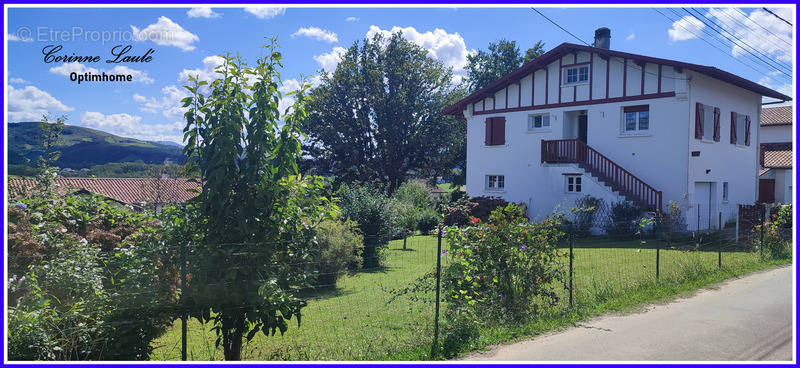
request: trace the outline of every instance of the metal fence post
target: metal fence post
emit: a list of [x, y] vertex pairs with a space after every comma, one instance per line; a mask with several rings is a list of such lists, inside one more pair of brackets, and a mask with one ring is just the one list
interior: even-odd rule
[[764, 257], [764, 228], [766, 224], [767, 213], [766, 204], [762, 206], [762, 214], [761, 223], [759, 227], [760, 231], [760, 237], [759, 246], [762, 258]]
[[[658, 227], [656, 227], [656, 277], [657, 281], [659, 280], [660, 276], [660, 245], [662, 240], [661, 239], [662, 233], [658, 231]], [[662, 227], [665, 222], [663, 220], [662, 222]], [[663, 227], [660, 231], [664, 231]]]
[[188, 343], [187, 338], [187, 324], [188, 316], [185, 297], [187, 278], [186, 264], [187, 260], [187, 248], [185, 243], [181, 243], [180, 250], [180, 261], [181, 283], [181, 293], [180, 297], [181, 311], [181, 357], [182, 361], [187, 361], [187, 347]]
[[572, 222], [569, 225], [569, 303], [570, 307], [573, 307], [573, 263], [574, 255], [573, 257], [574, 239], [574, 228]]
[[440, 225], [437, 230], [437, 254], [436, 277], [435, 305], [434, 328], [434, 337], [433, 344], [431, 348], [431, 358], [433, 358], [437, 352], [439, 329], [440, 296], [441, 270], [442, 244], [442, 233], [443, 229]]

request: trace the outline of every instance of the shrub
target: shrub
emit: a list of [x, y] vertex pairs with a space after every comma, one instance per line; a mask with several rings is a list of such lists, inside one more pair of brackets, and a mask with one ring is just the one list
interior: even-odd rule
[[642, 211], [641, 207], [629, 201], [621, 201], [611, 205], [610, 212], [610, 216], [608, 220], [605, 224], [604, 229], [608, 235], [621, 239], [633, 238], [639, 232], [638, 219], [640, 218]]
[[485, 222], [489, 219], [489, 214], [497, 208], [506, 206], [508, 202], [501, 198], [491, 197], [472, 197], [465, 198], [457, 202], [445, 211], [444, 220], [444, 224], [448, 226], [466, 226], [473, 218], [477, 218]]
[[687, 231], [687, 226], [685, 218], [684, 218], [682, 209], [678, 203], [674, 201], [668, 201], [668, 210], [666, 213], [662, 212], [656, 213], [654, 231], [656, 231], [664, 237], [668, 236], [668, 233], [683, 233]]
[[425, 208], [429, 208], [433, 207], [434, 203], [429, 190], [424, 184], [418, 181], [407, 181], [399, 186], [392, 195], [393, 200], [403, 203], [409, 204], [418, 209]]
[[519, 320], [557, 302], [555, 287], [558, 281], [563, 281], [564, 271], [558, 260], [560, 255], [556, 244], [565, 234], [559, 230], [562, 220], [549, 218], [539, 223], [529, 223], [518, 206], [511, 204], [493, 211], [486, 226], [477, 217], [471, 221], [472, 226], [461, 228], [450, 227], [447, 233], [451, 259], [450, 265], [443, 274], [444, 297], [452, 315], [468, 318], [474, 322], [494, 319]]
[[98, 196], [70, 195], [59, 197], [42, 195], [23, 199], [22, 204], [9, 209], [9, 218], [13, 219], [15, 226], [9, 226], [9, 238], [17, 245], [26, 244], [35, 245], [36, 253], [16, 247], [9, 248], [10, 261], [19, 258], [28, 259], [27, 263], [11, 262], [9, 292], [13, 297], [9, 305], [9, 358], [17, 360], [55, 359], [60, 360], [147, 360], [153, 348], [150, 343], [166, 331], [175, 315], [177, 274], [173, 256], [175, 251], [163, 245], [158, 222], [150, 215], [132, 212], [124, 207], [109, 203]]
[[575, 235], [579, 237], [585, 237], [591, 235], [591, 229], [595, 224], [596, 213], [605, 213], [605, 202], [603, 199], [594, 197], [589, 195], [587, 195], [576, 200], [574, 209], [573, 210], [573, 218]]
[[[764, 226], [763, 243], [763, 250], [762, 255], [769, 259], [786, 259], [791, 258], [792, 254], [791, 232], [786, 228], [791, 228], [792, 224], [792, 205], [784, 205], [779, 208], [777, 213], [772, 214], [763, 225], [757, 225], [754, 231], [758, 232], [761, 231], [760, 226]], [[759, 239], [757, 236], [753, 238]]]
[[413, 235], [414, 231], [418, 226], [419, 218], [419, 209], [410, 203], [400, 202], [395, 202], [393, 205], [395, 212], [394, 219], [395, 217], [395, 224], [396, 238], [401, 238], [404, 240], [403, 245], [403, 249], [406, 249], [406, 237]]
[[318, 276], [313, 284], [318, 287], [334, 287], [339, 276], [347, 269], [356, 269], [361, 267], [363, 247], [363, 237], [357, 232], [357, 224], [352, 221], [324, 220], [315, 229], [319, 253], [316, 258]]
[[428, 234], [437, 228], [441, 220], [441, 216], [432, 208], [426, 208], [419, 213], [419, 217], [418, 221], [417, 228], [422, 234]]
[[344, 185], [336, 192], [340, 200], [339, 205], [343, 218], [356, 221], [364, 239], [363, 262], [363, 268], [375, 268], [381, 266], [382, 251], [388, 243], [395, 231], [394, 227], [396, 223], [392, 201], [384, 195], [376, 190], [361, 186]]

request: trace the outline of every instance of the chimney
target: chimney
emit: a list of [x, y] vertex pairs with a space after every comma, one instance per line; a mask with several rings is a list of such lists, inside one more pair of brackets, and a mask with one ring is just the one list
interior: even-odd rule
[[602, 27], [595, 30], [594, 42], [593, 46], [598, 48], [609, 49], [610, 47], [610, 43], [611, 33], [610, 29], [606, 27]]

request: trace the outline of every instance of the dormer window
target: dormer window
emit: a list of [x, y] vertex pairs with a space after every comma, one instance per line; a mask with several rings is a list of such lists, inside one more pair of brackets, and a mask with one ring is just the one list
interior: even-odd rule
[[587, 83], [589, 79], [589, 65], [582, 65], [584, 66], [571, 67], [564, 69], [564, 76], [563, 85]]

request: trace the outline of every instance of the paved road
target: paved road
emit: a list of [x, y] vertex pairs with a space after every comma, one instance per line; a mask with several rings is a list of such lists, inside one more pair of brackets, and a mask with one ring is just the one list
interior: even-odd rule
[[686, 360], [731, 361], [770, 360], [791, 361], [793, 357], [792, 304], [792, 267], [782, 267], [726, 282], [717, 289], [702, 291], [687, 299], [681, 299], [664, 305], [650, 306], [644, 313], [600, 317], [564, 331], [513, 344], [498, 347], [488, 352], [467, 356], [467, 360], [538, 361], [574, 361], [591, 360], [614, 361], [682, 361]]

